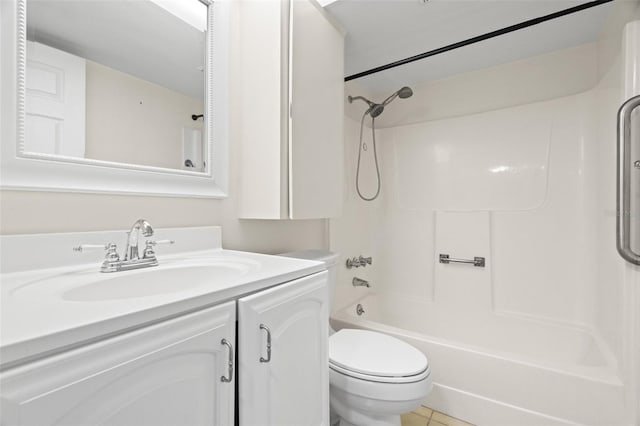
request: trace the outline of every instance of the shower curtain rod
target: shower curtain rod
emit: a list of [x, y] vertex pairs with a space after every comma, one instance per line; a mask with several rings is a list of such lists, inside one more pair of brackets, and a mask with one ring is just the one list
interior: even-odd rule
[[564, 16], [594, 7], [614, 1], [612, 0], [595, 0], [540, 17], [529, 20], [497, 30], [474, 37], [442, 47], [374, 68], [345, 77], [345, 82], [373, 74], [443, 53], [495, 37], [522, 29]]

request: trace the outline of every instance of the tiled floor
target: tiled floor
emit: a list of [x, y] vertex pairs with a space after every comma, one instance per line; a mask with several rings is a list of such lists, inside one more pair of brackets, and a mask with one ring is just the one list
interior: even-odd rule
[[402, 422], [402, 426], [473, 426], [473, 425], [458, 419], [450, 417], [442, 413], [423, 406], [411, 413], [406, 414], [401, 416]]

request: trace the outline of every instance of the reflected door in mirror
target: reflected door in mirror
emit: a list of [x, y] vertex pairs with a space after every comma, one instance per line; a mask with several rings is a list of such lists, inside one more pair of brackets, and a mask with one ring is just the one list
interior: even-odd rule
[[85, 60], [81, 58], [39, 43], [28, 42], [26, 72], [28, 76], [26, 83], [25, 151], [83, 158], [85, 154]]

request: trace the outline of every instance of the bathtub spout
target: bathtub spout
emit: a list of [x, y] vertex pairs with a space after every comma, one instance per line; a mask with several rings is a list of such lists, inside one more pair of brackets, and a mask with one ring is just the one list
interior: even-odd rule
[[361, 279], [357, 277], [354, 277], [352, 280], [352, 285], [355, 287], [359, 286], [363, 286], [369, 288], [370, 286], [369, 282], [365, 280]]

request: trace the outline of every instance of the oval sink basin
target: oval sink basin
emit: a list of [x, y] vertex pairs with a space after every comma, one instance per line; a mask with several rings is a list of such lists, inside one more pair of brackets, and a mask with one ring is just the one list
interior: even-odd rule
[[27, 298], [48, 298], [73, 302], [93, 302], [152, 297], [198, 289], [215, 291], [220, 288], [232, 285], [248, 273], [257, 271], [261, 268], [260, 263], [254, 260], [235, 257], [224, 258], [179, 258], [169, 259], [158, 266], [110, 273], [102, 273], [93, 268], [40, 277], [17, 287], [11, 291], [12, 297]]
[[249, 270], [249, 266], [234, 264], [218, 264], [216, 265], [205, 265], [177, 267], [164, 269], [149, 268], [145, 270], [139, 270], [132, 274], [125, 272], [112, 273], [108, 278], [99, 280], [75, 287], [62, 293], [62, 299], [73, 301], [97, 301], [145, 297], [178, 292], [197, 287], [212, 287], [226, 283], [231, 279], [244, 274]]

